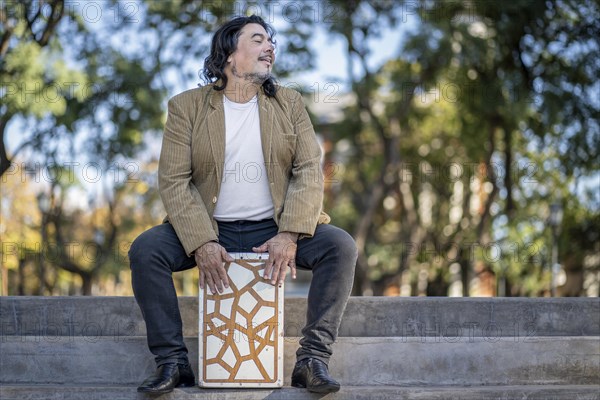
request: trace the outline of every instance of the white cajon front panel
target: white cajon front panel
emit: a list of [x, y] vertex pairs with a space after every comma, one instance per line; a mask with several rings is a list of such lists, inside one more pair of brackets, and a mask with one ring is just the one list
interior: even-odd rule
[[208, 287], [200, 287], [199, 296], [199, 387], [283, 387], [283, 288], [273, 285], [262, 277], [268, 254], [244, 253], [230, 253], [236, 261], [225, 264], [229, 279], [230, 287], [221, 294], [210, 294]]

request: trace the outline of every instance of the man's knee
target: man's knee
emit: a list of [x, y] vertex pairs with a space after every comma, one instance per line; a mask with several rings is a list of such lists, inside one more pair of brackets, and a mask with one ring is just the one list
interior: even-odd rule
[[153, 236], [150, 231], [145, 231], [136, 238], [131, 245], [128, 253], [130, 264], [130, 269], [135, 270], [137, 266], [144, 264], [144, 259], [150, 256], [152, 252], [156, 247], [156, 243], [154, 243]]
[[356, 261], [358, 254], [356, 243], [352, 236], [344, 230], [336, 227], [334, 227], [335, 229], [328, 230], [327, 235], [327, 240], [332, 249], [333, 250], [348, 263], [354, 265]]

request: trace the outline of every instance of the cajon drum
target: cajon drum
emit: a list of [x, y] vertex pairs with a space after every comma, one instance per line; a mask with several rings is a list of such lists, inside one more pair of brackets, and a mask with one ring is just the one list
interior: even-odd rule
[[235, 261], [225, 265], [229, 280], [230, 287], [221, 294], [211, 294], [207, 286], [199, 288], [199, 387], [283, 387], [283, 289], [262, 278], [268, 253], [230, 253]]

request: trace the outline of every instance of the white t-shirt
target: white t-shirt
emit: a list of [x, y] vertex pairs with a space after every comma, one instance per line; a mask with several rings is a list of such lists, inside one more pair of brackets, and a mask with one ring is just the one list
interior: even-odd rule
[[273, 217], [274, 211], [264, 159], [261, 141], [258, 99], [256, 95], [248, 103], [235, 103], [223, 96], [226, 134], [225, 141], [225, 161], [220, 191], [214, 212], [214, 219], [221, 221], [250, 220], [257, 221]]

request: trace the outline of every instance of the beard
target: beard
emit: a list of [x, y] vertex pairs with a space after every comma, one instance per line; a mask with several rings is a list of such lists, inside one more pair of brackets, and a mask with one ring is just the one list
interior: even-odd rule
[[255, 84], [260, 86], [261, 85], [272, 76], [270, 72], [258, 73], [260, 72], [244, 73], [240, 73], [237, 69], [235, 65], [232, 65], [232, 74], [236, 77], [244, 80], [250, 83]]

